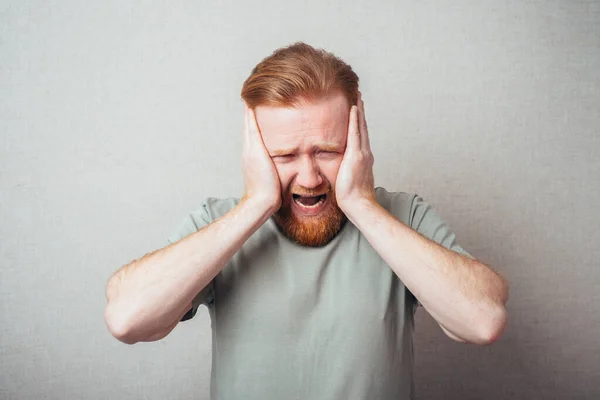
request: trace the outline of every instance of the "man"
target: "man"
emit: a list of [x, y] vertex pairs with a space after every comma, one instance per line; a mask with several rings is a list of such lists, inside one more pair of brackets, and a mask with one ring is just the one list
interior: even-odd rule
[[455, 236], [424, 200], [417, 195], [374, 188], [373, 161], [358, 78], [350, 66], [330, 53], [299, 43], [274, 52], [255, 67], [241, 90], [245, 106], [245, 126], [243, 136], [243, 170], [246, 194], [240, 199], [207, 199], [169, 239], [171, 244], [119, 269], [108, 282], [105, 318], [111, 333], [125, 343], [160, 340], [181, 321], [192, 318], [201, 303], [209, 307], [213, 334], [211, 399], [413, 399], [413, 318], [416, 305], [421, 304], [453, 340], [486, 345], [499, 338], [506, 324], [507, 284], [502, 277], [472, 257], [455, 242]]

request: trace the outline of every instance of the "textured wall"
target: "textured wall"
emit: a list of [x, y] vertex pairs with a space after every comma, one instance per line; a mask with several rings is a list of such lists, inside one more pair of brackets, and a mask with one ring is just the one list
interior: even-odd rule
[[351, 63], [360, 75], [371, 136], [377, 183], [391, 190], [415, 191], [433, 204], [454, 229], [463, 248], [501, 272], [511, 282], [510, 321], [504, 337], [490, 348], [462, 345], [447, 339], [424, 310], [418, 311], [416, 348], [417, 388], [420, 399], [600, 399], [600, 306], [600, 212], [600, 136], [600, 7], [598, 2], [576, 1], [400, 1], [372, 2], [350, 1], [158, 2], [85, 1], [0, 1], [0, 399], [207, 399], [210, 370], [210, 324], [205, 310], [160, 342], [127, 346], [111, 338], [103, 322], [105, 281], [117, 267], [164, 244], [167, 236], [204, 196], [240, 196], [243, 186], [240, 170], [242, 108], [238, 90], [254, 65], [276, 48], [300, 40], [331, 50]]

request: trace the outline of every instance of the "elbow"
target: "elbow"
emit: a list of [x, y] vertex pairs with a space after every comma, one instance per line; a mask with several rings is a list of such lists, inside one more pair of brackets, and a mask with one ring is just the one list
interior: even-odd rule
[[508, 323], [508, 314], [505, 306], [508, 301], [509, 291], [509, 287], [508, 283], [504, 278], [500, 277], [499, 291], [498, 294], [497, 301], [493, 302], [485, 316], [481, 325], [479, 339], [480, 339], [478, 344], [485, 345], [489, 345], [495, 343], [503, 334]]
[[115, 338], [124, 343], [131, 345], [140, 341], [133, 335], [132, 322], [127, 318], [115, 307], [114, 303], [109, 302], [104, 313], [104, 319], [109, 331]]
[[106, 295], [108, 302], [104, 312], [104, 320], [109, 331], [115, 338], [124, 343], [131, 345], [141, 341], [135, 334], [135, 322], [133, 317], [137, 314], [128, 306], [129, 302], [123, 302], [118, 295], [117, 285], [123, 275], [117, 273], [110, 278], [106, 288]]
[[494, 311], [490, 315], [486, 317], [485, 321], [480, 324], [480, 331], [475, 344], [482, 345], [489, 345], [495, 343], [503, 334], [506, 328], [508, 321], [508, 315], [506, 310], [503, 305], [498, 305]]

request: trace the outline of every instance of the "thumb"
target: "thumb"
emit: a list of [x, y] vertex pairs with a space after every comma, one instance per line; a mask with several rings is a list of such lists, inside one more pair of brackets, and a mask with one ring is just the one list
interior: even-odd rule
[[347, 138], [346, 151], [351, 150], [360, 150], [360, 132], [358, 124], [358, 109], [356, 105], [353, 105], [350, 111], [349, 123], [348, 132]]

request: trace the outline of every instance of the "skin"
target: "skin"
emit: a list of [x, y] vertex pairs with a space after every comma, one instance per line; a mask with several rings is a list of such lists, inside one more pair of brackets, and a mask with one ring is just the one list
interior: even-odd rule
[[[257, 107], [256, 118], [260, 123], [251, 122], [252, 133], [258, 144], [260, 136], [266, 152], [270, 157], [278, 177], [265, 175], [265, 181], [279, 181], [279, 185], [270, 186], [274, 197], [276, 190], [285, 194], [287, 187], [319, 188], [324, 179], [335, 183], [334, 189], [338, 207], [363, 234], [380, 255], [417, 298], [449, 337], [457, 341], [479, 344], [491, 344], [500, 337], [507, 323], [506, 303], [508, 299], [508, 286], [505, 280], [485, 264], [449, 250], [419, 234], [398, 220], [378, 204], [375, 197], [373, 170], [374, 157], [371, 151], [363, 101], [359, 91], [358, 105], [352, 106], [346, 119], [348, 105], [341, 94], [296, 108]], [[253, 119], [253, 110], [247, 110], [248, 118]], [[322, 151], [326, 142], [331, 153]], [[341, 129], [347, 122], [348, 130]], [[268, 165], [266, 157], [263, 162]]]
[[[256, 122], [250, 121], [251, 132], [257, 144], [261, 138], [267, 154], [271, 157], [279, 183], [263, 189], [285, 193], [290, 185], [295, 193], [303, 193], [308, 189], [318, 189], [325, 180], [334, 184], [335, 194], [338, 204], [342, 210], [357, 200], [375, 200], [372, 166], [374, 160], [368, 140], [368, 136], [359, 136], [358, 124], [363, 124], [366, 130], [364, 115], [356, 106], [351, 107], [343, 94], [335, 94], [329, 98], [306, 104], [299, 108], [291, 108], [260, 106], [256, 107]], [[265, 182], [273, 182], [277, 179], [272, 175], [267, 178], [265, 174]], [[253, 110], [245, 110], [252, 120]], [[359, 95], [359, 105], [363, 104]]]
[[[106, 292], [108, 302], [104, 317], [110, 332], [124, 343], [159, 340], [171, 332], [191, 306], [193, 298], [215, 277], [255, 231], [290, 202], [290, 196], [295, 192], [307, 194], [321, 193], [328, 185], [337, 200], [328, 207], [337, 207], [363, 234], [374, 248], [451, 338], [461, 342], [488, 344], [500, 337], [506, 325], [507, 315], [505, 307], [508, 297], [508, 287], [506, 281], [486, 265], [446, 249], [419, 234], [396, 219], [376, 202], [372, 167], [374, 159], [370, 148], [363, 101], [360, 96], [357, 105], [350, 107], [340, 94], [292, 108], [257, 107], [256, 111], [245, 107], [242, 161], [246, 192], [238, 205], [227, 214], [179, 241], [135, 260], [117, 270], [108, 281]], [[311, 223], [326, 215], [330, 208], [318, 215], [307, 216], [291, 208], [298, 224]], [[279, 158], [290, 153], [294, 149], [292, 159]]]
[[[282, 202], [281, 207], [275, 214], [275, 219], [285, 235], [302, 245], [322, 246], [334, 238], [346, 217], [338, 206], [335, 185], [346, 147], [350, 105], [343, 94], [337, 93], [328, 98], [324, 98], [314, 103], [305, 103], [300, 107], [290, 108], [267, 106], [257, 106], [256, 111], [256, 132], [260, 135], [277, 173]], [[323, 210], [316, 215], [296, 206], [292, 196], [309, 196], [326, 195]]]

